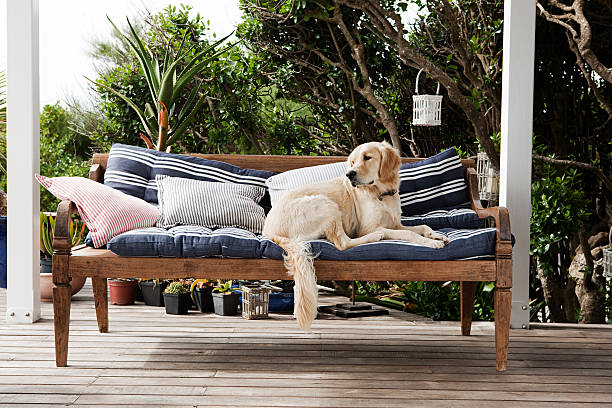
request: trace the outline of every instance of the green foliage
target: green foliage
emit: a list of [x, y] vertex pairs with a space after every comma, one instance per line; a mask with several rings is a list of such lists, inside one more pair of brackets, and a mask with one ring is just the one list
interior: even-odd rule
[[[71, 117], [68, 111], [57, 103], [53, 105], [44, 105], [40, 117], [40, 174], [48, 177], [65, 176], [76, 176], [87, 177], [89, 167], [87, 162], [89, 154], [90, 142], [87, 138], [78, 134], [71, 130]], [[41, 186], [40, 191], [40, 203], [41, 211], [55, 212], [60, 201]], [[5, 187], [6, 178], [1, 181]]]
[[[194, 85], [194, 77], [202, 73], [203, 68], [223, 52], [215, 50], [227, 37], [196, 51], [192, 48], [185, 50], [185, 43], [189, 34], [188, 30], [179, 28], [180, 36], [174, 36], [169, 39], [165, 47], [159, 47], [156, 56], [138, 34], [128, 18], [129, 33], [125, 34], [109, 19], [114, 28], [129, 45], [131, 50], [135, 54], [140, 66], [140, 72], [144, 77], [151, 99], [142, 105], [131, 99], [120, 91], [102, 82], [97, 83], [98, 87], [115, 95], [125, 102], [137, 115], [146, 134], [152, 142], [157, 137], [157, 149], [165, 151], [167, 146], [182, 138], [187, 129], [204, 105], [207, 96], [199, 92], [204, 79], [200, 79]], [[162, 117], [166, 117], [168, 127], [161, 125]], [[187, 92], [188, 84], [192, 89]], [[188, 93], [187, 98], [183, 96]]]
[[[187, 103], [190, 95], [194, 93], [207, 96], [204, 105], [195, 112], [183, 135], [172, 147], [175, 152], [233, 153], [308, 154], [316, 149], [317, 144], [308, 139], [306, 131], [295, 124], [296, 107], [283, 99], [274, 87], [263, 81], [262, 73], [269, 69], [268, 62], [247, 52], [239, 46], [229, 46], [220, 51], [216, 58], [210, 59], [204, 64], [197, 63], [196, 81], [186, 84], [182, 94], [178, 95], [177, 106]], [[129, 43], [115, 31], [113, 42], [96, 42], [93, 54], [102, 67], [98, 78], [99, 112], [86, 112], [89, 119], [80, 121], [79, 131], [89, 136], [106, 151], [113, 142], [142, 145], [139, 135], [143, 128], [142, 121], [134, 110], [122, 99], [107, 88], [112, 87], [140, 106], [151, 103], [151, 94], [148, 90], [148, 83], [138, 60], [131, 51]], [[134, 29], [145, 46], [158, 59], [163, 59], [166, 49], [178, 54], [183, 38], [182, 52], [185, 56], [178, 64], [178, 68], [184, 71], [190, 61], [196, 60], [196, 56], [212, 45], [208, 22], [199, 14], [193, 14], [188, 6], [169, 6], [158, 14], [149, 17], [142, 23], [134, 24]], [[178, 114], [181, 109], [168, 107], [172, 113]], [[177, 128], [171, 117], [170, 132]]]
[[230, 280], [229, 281], [223, 282], [219, 281], [219, 284], [213, 290], [213, 292], [216, 292], [224, 294], [230, 294], [234, 291], [233, 290], [232, 286], [234, 281]]
[[182, 283], [178, 281], [175, 281], [171, 283], [166, 288], [164, 292], [167, 293], [178, 294], [187, 293], [188, 289]]
[[[562, 278], [567, 273], [566, 269], [569, 265], [569, 251], [570, 241], [581, 226], [587, 221], [589, 214], [586, 209], [589, 201], [580, 187], [580, 173], [574, 169], [561, 171], [545, 163], [539, 172], [541, 177], [532, 183], [531, 214], [531, 247], [530, 251], [537, 263], [539, 269], [548, 274], [555, 274]], [[560, 255], [565, 257], [565, 261], [559, 259]]]
[[[370, 298], [376, 297], [377, 302], [391, 307], [398, 307], [403, 310], [437, 320], [460, 320], [460, 284], [456, 282], [403, 282], [399, 281], [393, 282], [358, 282], [356, 288], [357, 294], [364, 295]], [[494, 284], [490, 282], [478, 282], [476, 285], [473, 316], [473, 320], [492, 320], [494, 313], [494, 303], [493, 294]]]
[[3, 184], [2, 182], [6, 177], [6, 110], [7, 106], [6, 89], [6, 71], [0, 71], [0, 189], [6, 191], [6, 187], [5, 182]]

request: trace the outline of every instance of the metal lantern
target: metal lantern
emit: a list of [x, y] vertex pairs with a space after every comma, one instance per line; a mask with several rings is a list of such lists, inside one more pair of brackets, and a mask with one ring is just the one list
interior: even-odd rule
[[439, 94], [440, 86], [439, 81], [437, 86], [436, 95], [419, 95], [419, 79], [422, 69], [418, 73], [416, 79], [415, 95], [413, 97], [413, 115], [412, 124], [418, 126], [441, 126], [441, 109], [443, 96]]
[[493, 167], [491, 162], [487, 154], [481, 151], [477, 156], [477, 171], [478, 179], [479, 195], [481, 200], [486, 200], [490, 202], [496, 202], [499, 197], [499, 176], [497, 172]]
[[612, 227], [610, 230], [609, 239], [609, 243], [610, 243], [609, 247], [604, 249], [603, 252], [604, 275], [604, 276], [612, 279]]

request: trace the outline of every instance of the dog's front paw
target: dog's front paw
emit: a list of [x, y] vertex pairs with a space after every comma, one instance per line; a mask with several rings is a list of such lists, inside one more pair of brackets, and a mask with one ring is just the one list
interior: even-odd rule
[[427, 246], [428, 246], [435, 249], [440, 249], [442, 248], [447, 244], [443, 241], [439, 240], [435, 240], [431, 239], [427, 244]]
[[432, 231], [432, 232], [426, 235], [426, 237], [432, 239], [432, 240], [441, 241], [445, 244], [448, 244], [450, 241], [450, 239], [446, 236], [442, 234]]

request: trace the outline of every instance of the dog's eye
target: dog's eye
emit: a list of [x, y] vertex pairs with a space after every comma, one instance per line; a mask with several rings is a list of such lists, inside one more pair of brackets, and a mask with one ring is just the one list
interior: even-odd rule
[[364, 155], [363, 158], [364, 161], [370, 160], [371, 158], [370, 156], [366, 155]]

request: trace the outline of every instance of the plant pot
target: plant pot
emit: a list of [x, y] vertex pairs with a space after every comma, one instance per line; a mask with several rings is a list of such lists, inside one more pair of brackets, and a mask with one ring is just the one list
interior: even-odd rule
[[191, 305], [190, 293], [164, 293], [163, 294], [166, 312], [167, 314], [180, 315], [187, 314], [189, 309]]
[[223, 316], [232, 316], [238, 314], [238, 307], [240, 296], [238, 293], [232, 293], [226, 295], [222, 293], [213, 293], [212, 294], [215, 314]]
[[[52, 273], [40, 273], [40, 297], [41, 301], [52, 302], [53, 298], [53, 290]], [[71, 297], [77, 293], [81, 290], [84, 285], [87, 278], [85, 277], [73, 277], [70, 283], [72, 289], [71, 292]]]
[[41, 258], [40, 261], [40, 272], [43, 273], [52, 273], [52, 259], [50, 258]]
[[167, 282], [162, 282], [158, 283], [151, 281], [144, 281], [140, 282], [140, 286], [143, 296], [143, 300], [146, 305], [162, 307], [164, 306], [164, 299], [163, 292], [167, 286]]
[[290, 292], [272, 292], [269, 296], [269, 312], [293, 312], [294, 308], [294, 293]]
[[116, 305], [129, 305], [133, 304], [135, 299], [136, 293], [136, 288], [139, 283], [135, 280], [109, 280], [110, 296], [110, 303]]
[[193, 297], [195, 299], [195, 303], [198, 310], [203, 313], [209, 313], [214, 312], [214, 305], [213, 301], [212, 292], [213, 287], [207, 286], [200, 288], [194, 288]]
[[136, 289], [135, 302], [144, 302], [144, 300], [142, 290], [140, 285], [137, 285]]

